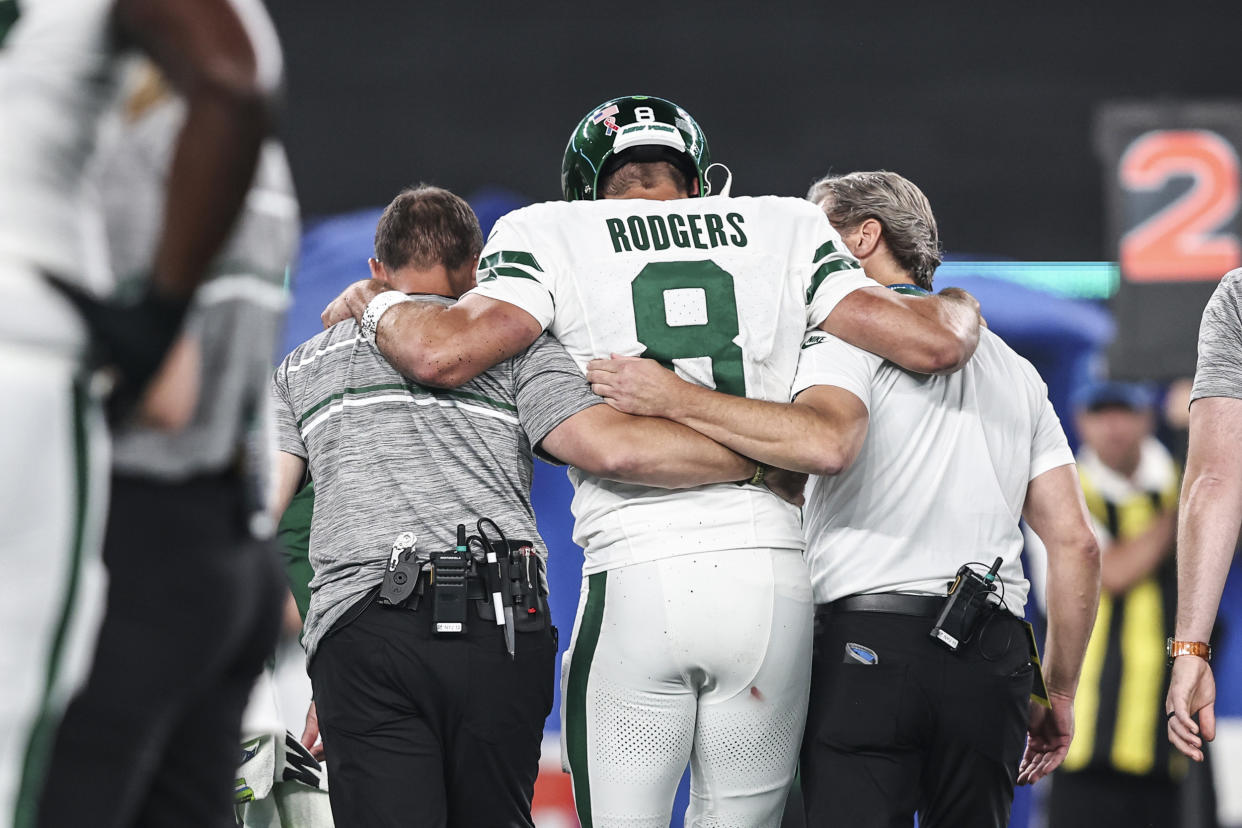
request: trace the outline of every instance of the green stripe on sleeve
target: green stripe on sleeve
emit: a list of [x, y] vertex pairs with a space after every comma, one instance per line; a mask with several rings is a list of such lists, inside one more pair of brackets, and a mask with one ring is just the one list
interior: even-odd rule
[[[487, 269], [487, 274], [478, 280], [480, 282], [486, 282], [491, 281], [500, 276], [528, 279], [534, 281], [539, 281], [536, 277], [518, 267], [508, 266], [497, 266]], [[484, 272], [481, 268], [479, 272]]]
[[591, 668], [601, 629], [605, 602], [607, 570], [588, 576], [588, 593], [581, 624], [571, 660], [567, 685], [566, 742], [574, 789], [575, 805], [582, 828], [592, 828], [589, 776], [589, 759], [587, 729], [587, 689]]
[[2, 44], [10, 30], [16, 22], [20, 12], [16, 0], [0, 0], [0, 44]]
[[499, 251], [481, 259], [478, 266], [479, 271], [490, 269], [503, 264], [512, 264], [526, 266], [536, 271], [543, 272], [543, 270], [532, 255], [526, 252], [518, 251]]
[[837, 247], [834, 241], [829, 240], [816, 250], [811, 261], [815, 263], [828, 256], [840, 252]]
[[859, 270], [857, 263], [854, 259], [843, 258], [828, 261], [818, 268], [812, 276], [810, 285], [808, 289], [806, 298], [809, 305], [820, 286], [830, 274], [845, 270]]

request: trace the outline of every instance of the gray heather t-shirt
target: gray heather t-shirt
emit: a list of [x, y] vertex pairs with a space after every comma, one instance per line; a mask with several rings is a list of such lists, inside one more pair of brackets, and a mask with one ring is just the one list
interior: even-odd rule
[[[478, 517], [490, 517], [509, 538], [531, 539], [544, 556], [547, 550], [538, 535], [529, 496], [532, 474], [532, 451], [561, 421], [600, 402], [560, 343], [543, 334], [528, 350], [499, 364], [456, 390], [427, 389], [401, 376], [374, 347], [363, 341], [353, 320], [340, 323], [296, 348], [275, 371], [273, 389], [278, 449], [307, 459], [316, 490], [309, 555], [315, 573], [303, 641], [310, 659], [324, 635], [358, 598], [381, 581], [394, 539], [401, 531], [413, 531], [420, 552], [453, 547], [459, 522], [472, 531]], [[449, 303], [439, 297], [419, 297]]]
[[1202, 317], [1198, 345], [1198, 362], [1190, 401], [1206, 397], [1219, 397], [1242, 398], [1242, 267], [1225, 274], [1210, 300]]
[[[168, 480], [221, 472], [249, 450], [253, 475], [264, 476], [271, 447], [259, 430], [267, 400], [267, 385], [287, 301], [284, 285], [286, 269], [296, 255], [300, 230], [299, 213], [288, 163], [281, 145], [273, 141], [264, 145], [250, 191], [230, 237], [212, 265], [209, 277], [197, 292], [184, 331], [197, 342], [201, 359], [198, 402], [191, 420], [183, 430], [167, 431], [130, 422], [114, 434], [113, 467], [120, 472]], [[148, 279], [162, 225], [170, 158], [185, 117], [184, 103], [171, 98], [126, 124], [113, 150], [102, 154], [94, 179], [103, 210], [109, 264], [123, 293]]]

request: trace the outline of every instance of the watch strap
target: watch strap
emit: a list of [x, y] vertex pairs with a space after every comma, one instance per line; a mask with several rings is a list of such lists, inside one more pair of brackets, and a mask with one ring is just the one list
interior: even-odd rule
[[1170, 660], [1182, 655], [1191, 655], [1200, 657], [1210, 661], [1212, 652], [1211, 646], [1205, 642], [1197, 641], [1180, 641], [1170, 637], [1166, 643], [1166, 651]]

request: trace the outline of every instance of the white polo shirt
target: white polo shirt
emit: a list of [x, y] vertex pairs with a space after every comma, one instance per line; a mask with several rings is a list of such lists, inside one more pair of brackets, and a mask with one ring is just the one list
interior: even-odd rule
[[893, 592], [944, 595], [959, 566], [975, 560], [988, 566], [1000, 555], [1005, 603], [1009, 611], [1022, 615], [1029, 587], [1020, 562], [1023, 539], [1018, 525], [1029, 481], [1046, 471], [1075, 462], [1060, 423], [1047, 397], [1047, 388], [1032, 365], [985, 329], [974, 356], [962, 370], [944, 377], [911, 373], [818, 330], [806, 336], [793, 395], [815, 385], [839, 386], [858, 397], [869, 410], [868, 432], [856, 462], [839, 475], [815, 479], [804, 514], [808, 561], [817, 604], [860, 593]]

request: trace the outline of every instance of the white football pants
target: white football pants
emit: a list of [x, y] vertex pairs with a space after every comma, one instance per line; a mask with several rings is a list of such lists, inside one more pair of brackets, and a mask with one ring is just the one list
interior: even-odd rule
[[691, 769], [691, 799], [685, 822], [686, 828], [761, 828], [778, 825], [795, 771], [806, 715], [810, 676], [813, 605], [809, 576], [800, 551], [787, 549], [740, 549], [671, 557], [585, 576], [571, 645], [564, 657], [562, 677], [562, 758], [573, 779], [576, 808], [584, 828], [667, 828], [675, 792], [688, 762]]
[[102, 612], [107, 581], [100, 556], [108, 476], [108, 440], [101, 414], [85, 389], [78, 361], [51, 350], [0, 341], [0, 490], [0, 825], [30, 825], [56, 728], [70, 696], [86, 678]]

